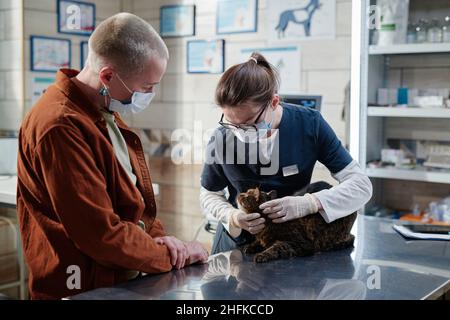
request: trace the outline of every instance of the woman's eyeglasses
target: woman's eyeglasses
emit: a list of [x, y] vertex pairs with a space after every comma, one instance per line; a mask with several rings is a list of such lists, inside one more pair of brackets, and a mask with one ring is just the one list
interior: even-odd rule
[[223, 121], [224, 117], [224, 116], [223, 112], [220, 120], [219, 124], [226, 129], [233, 130], [241, 129], [242, 130], [246, 132], [249, 131], [257, 131], [257, 126], [256, 126], [263, 113], [266, 109], [266, 106], [263, 106], [256, 119], [254, 123], [255, 124], [234, 124], [226, 122]]

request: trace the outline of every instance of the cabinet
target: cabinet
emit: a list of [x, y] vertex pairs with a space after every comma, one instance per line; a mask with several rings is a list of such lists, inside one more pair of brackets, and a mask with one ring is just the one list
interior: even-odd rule
[[[371, 34], [367, 23], [370, 12], [367, 7], [377, 4], [373, 0], [352, 1], [352, 74], [350, 120], [350, 151], [353, 157], [358, 160], [372, 181], [374, 188], [372, 200], [360, 211], [367, 212], [371, 207], [380, 206], [398, 210], [409, 210], [417, 203], [422, 211], [426, 209], [428, 203], [450, 195], [450, 170], [440, 169], [432, 169], [417, 165], [414, 169], [408, 169], [393, 167], [369, 167], [367, 163], [381, 158], [381, 149], [388, 147], [388, 140], [431, 141], [450, 142], [450, 109], [442, 108], [431, 109], [407, 107], [383, 107], [375, 106], [378, 88], [397, 88], [401, 87], [418, 88], [450, 88], [450, 43], [397, 44], [383, 47], [370, 44]], [[411, 20], [423, 17], [430, 20], [435, 16], [440, 19], [450, 14], [450, 2], [438, 0], [422, 1], [411, 0], [409, 15]]]

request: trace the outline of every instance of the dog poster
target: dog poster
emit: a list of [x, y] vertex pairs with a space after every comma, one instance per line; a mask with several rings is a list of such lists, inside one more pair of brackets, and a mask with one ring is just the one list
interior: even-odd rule
[[269, 38], [271, 42], [284, 41], [293, 41], [323, 39], [334, 39], [336, 32], [336, 0], [286, 0], [282, 1], [276, 0], [268, 0], [267, 5], [267, 15]]

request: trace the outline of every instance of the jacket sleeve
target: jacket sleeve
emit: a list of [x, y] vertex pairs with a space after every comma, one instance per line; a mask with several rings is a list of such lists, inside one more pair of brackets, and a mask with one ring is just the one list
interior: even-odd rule
[[148, 233], [151, 237], [155, 238], [156, 237], [161, 237], [166, 236], [166, 233], [162, 224], [160, 220], [159, 219], [155, 219], [152, 225], [148, 231]]
[[373, 190], [371, 182], [367, 176], [362, 170], [357, 162], [354, 159], [349, 165], [339, 172], [333, 175], [334, 178], [339, 181], [339, 184], [329, 189], [322, 190], [314, 194], [319, 200], [322, 205], [323, 209], [319, 211], [325, 221], [329, 223], [346, 216], [360, 209], [371, 199]]
[[226, 198], [223, 190], [216, 192], [210, 191], [203, 187], [201, 187], [200, 192], [200, 205], [204, 215], [208, 219], [209, 215], [220, 221], [224, 227], [232, 237], [237, 237], [242, 233], [242, 229], [234, 226], [231, 222], [231, 217], [233, 212], [240, 211], [231, 205]]
[[73, 241], [79, 250], [100, 264], [110, 267], [122, 268], [150, 273], [165, 272], [171, 270], [170, 254], [166, 246], [158, 244], [151, 238], [159, 232], [146, 233], [136, 225], [130, 222], [124, 221], [114, 212], [110, 198], [107, 191], [106, 181], [102, 173], [97, 167], [95, 157], [90, 147], [82, 135], [73, 127], [66, 125], [59, 125], [50, 129], [39, 142], [35, 150], [36, 155], [35, 163], [48, 193], [52, 207], [69, 238]]

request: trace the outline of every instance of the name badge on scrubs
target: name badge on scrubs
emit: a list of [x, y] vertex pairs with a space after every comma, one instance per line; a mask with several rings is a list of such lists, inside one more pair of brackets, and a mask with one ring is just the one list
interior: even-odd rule
[[299, 173], [299, 170], [297, 164], [285, 167], [282, 168], [284, 178], [285, 177], [295, 175]]

